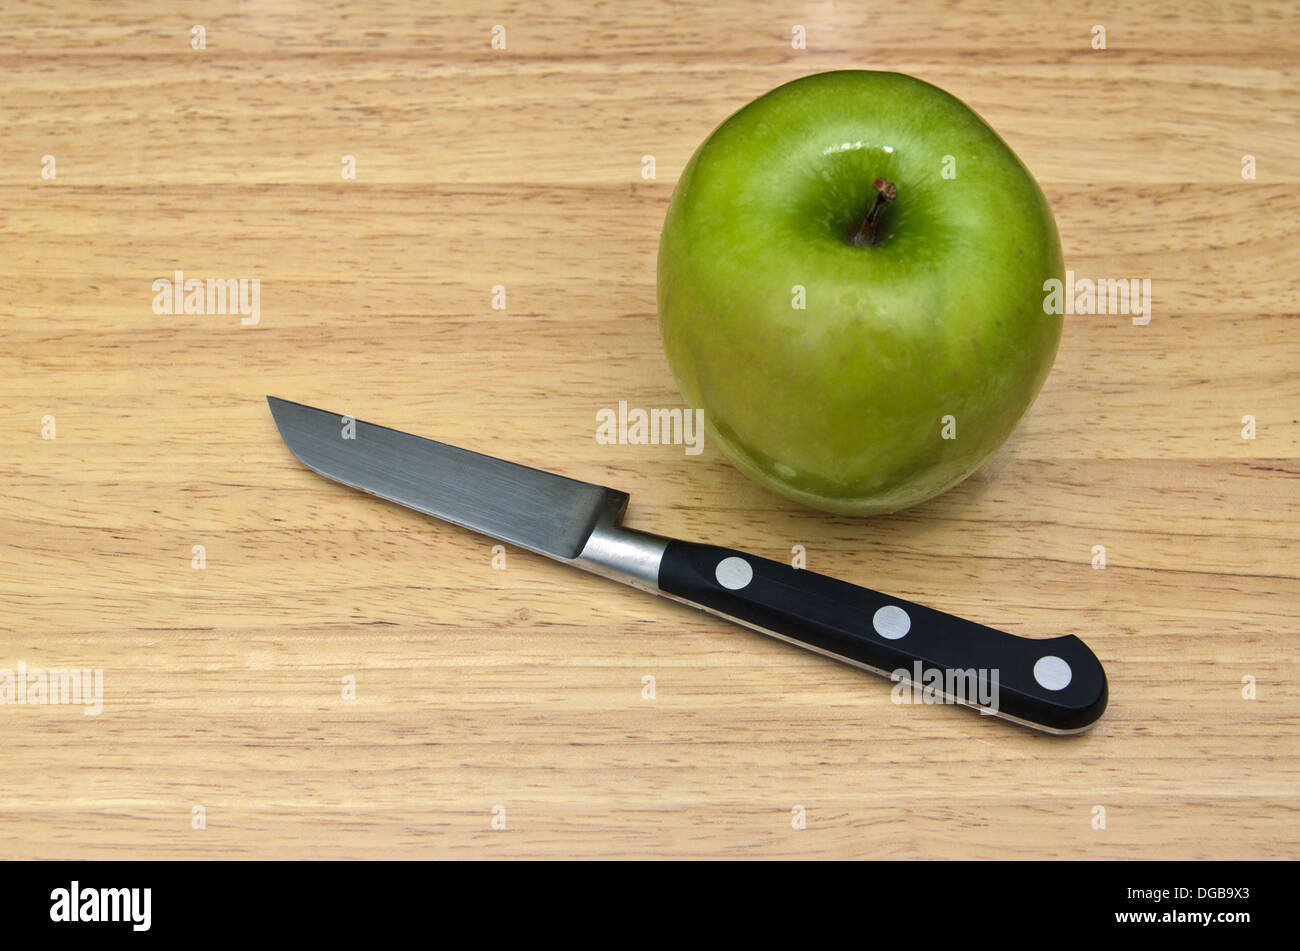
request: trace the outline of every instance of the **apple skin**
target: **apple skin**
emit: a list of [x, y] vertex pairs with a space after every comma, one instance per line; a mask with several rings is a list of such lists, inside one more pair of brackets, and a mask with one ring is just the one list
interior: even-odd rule
[[[741, 109], [715, 130], [693, 155], [674, 189], [659, 247], [657, 295], [661, 334], [669, 364], [688, 405], [705, 409], [706, 433], [739, 469], [759, 484], [808, 506], [840, 514], [865, 515], [896, 511], [933, 497], [967, 478], [1005, 441], [1035, 397], [1055, 360], [1063, 317], [1044, 312], [1044, 281], [1065, 278], [1056, 221], [1038, 184], [1005, 142], [970, 107], [937, 87], [901, 73], [836, 70], [784, 84]], [[876, 197], [877, 176], [897, 185], [897, 198], [882, 210], [878, 244], [857, 247], [851, 239]], [[946, 416], [955, 417], [955, 439], [942, 438]], [[795, 308], [796, 284], [804, 288], [804, 309]]]

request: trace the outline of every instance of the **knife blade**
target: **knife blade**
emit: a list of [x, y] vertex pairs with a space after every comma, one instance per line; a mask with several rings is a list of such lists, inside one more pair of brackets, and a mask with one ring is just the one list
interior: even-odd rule
[[676, 540], [622, 526], [628, 494], [268, 395], [272, 415], [284, 443], [303, 464], [327, 478], [493, 538], [697, 608], [743, 626], [901, 683], [907, 702], [951, 702], [1052, 734], [1076, 734], [1091, 728], [1105, 711], [1109, 687], [1101, 662], [1078, 636], [1028, 639], [876, 591], [723, 547]]

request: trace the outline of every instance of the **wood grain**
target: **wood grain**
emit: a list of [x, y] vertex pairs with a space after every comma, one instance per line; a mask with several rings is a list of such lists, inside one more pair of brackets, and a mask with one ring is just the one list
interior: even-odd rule
[[[8, 448], [0, 462], [0, 666], [103, 668], [103, 713], [62, 705], [0, 705], [0, 848], [11, 857], [532, 857], [555, 856], [1274, 858], [1300, 854], [1300, 692], [1297, 687], [1300, 442], [1296, 285], [1300, 239], [1299, 15], [1293, 3], [912, 3], [882, 15], [876, 5], [515, 3], [478, 15], [452, 3], [246, 4], [220, 0], [183, 13], [170, 4], [7, 3], [0, 17], [0, 221], [0, 418]], [[796, 508], [748, 483], [711, 447], [597, 445], [594, 416], [601, 407], [682, 405], [657, 341], [654, 287], [656, 241], [673, 183], [694, 148], [723, 117], [771, 87], [805, 73], [851, 66], [916, 73], [970, 102], [1009, 141], [1045, 186], [1076, 274], [1151, 278], [1153, 320], [1071, 316], [1054, 372], [1025, 422], [983, 471], [945, 496], [894, 517], [852, 521]], [[787, 559], [802, 544], [810, 567], [1030, 636], [1077, 632], [1107, 663], [1112, 705], [1094, 732], [1063, 741], [945, 707], [898, 707], [882, 681], [513, 549], [495, 571], [491, 542], [330, 484], [298, 465], [278, 440], [262, 398], [269, 392], [629, 490], [633, 526]], [[262, 318], [154, 314], [152, 281], [174, 273], [260, 280]], [[1107, 27], [1107, 50], [1091, 49], [1092, 25]], [[507, 287], [507, 310], [491, 309], [492, 285]], [[791, 26], [807, 28], [807, 50], [791, 49]], [[341, 178], [342, 155], [355, 156], [356, 180]]]

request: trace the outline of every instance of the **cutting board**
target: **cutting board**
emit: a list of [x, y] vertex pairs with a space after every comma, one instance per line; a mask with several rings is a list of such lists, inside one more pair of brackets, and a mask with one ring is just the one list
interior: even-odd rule
[[[1300, 269], [1297, 9], [1285, 2], [1195, 8], [1181, 2], [854, 5], [508, 3], [492, 14], [427, 3], [266, 5], [216, 1], [183, 11], [167, 3], [8, 5], [0, 16], [5, 161], [0, 166], [0, 414], [5, 436], [0, 524], [0, 669], [89, 671], [82, 702], [0, 705], [0, 847], [12, 857], [601, 857], [1295, 858], [1300, 840], [1297, 674], [1300, 454], [1296, 273]], [[595, 438], [603, 409], [683, 407], [659, 344], [654, 286], [657, 237], [674, 183], [693, 150], [724, 117], [770, 88], [809, 72], [848, 67], [903, 70], [946, 88], [984, 115], [1036, 174], [1056, 212], [1068, 266], [1078, 277], [1151, 280], [1151, 317], [1069, 315], [1053, 374], [1013, 437], [975, 476], [938, 499], [890, 517], [852, 519], [805, 510], [749, 483], [712, 446], [605, 444]], [[1025, 636], [1080, 635], [1107, 665], [1111, 707], [1094, 731], [1071, 739], [1038, 734], [952, 706], [898, 704], [887, 681], [331, 484], [299, 465], [278, 439], [263, 397], [270, 393], [630, 491], [628, 525], [789, 561]], [[245, 281], [243, 307], [168, 308], [165, 284], [185, 279]]]

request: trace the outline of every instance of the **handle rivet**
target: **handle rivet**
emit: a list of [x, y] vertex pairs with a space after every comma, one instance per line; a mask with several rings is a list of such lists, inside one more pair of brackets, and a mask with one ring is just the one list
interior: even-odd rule
[[904, 637], [910, 630], [911, 621], [910, 617], [904, 609], [896, 605], [886, 605], [876, 611], [872, 620], [873, 627], [877, 634], [886, 639], [895, 640]]
[[741, 557], [731, 556], [725, 558], [718, 563], [715, 572], [715, 577], [720, 585], [730, 590], [740, 590], [749, 585], [753, 578], [753, 570], [751, 565]]
[[1066, 661], [1054, 655], [1047, 655], [1040, 658], [1034, 665], [1033, 674], [1036, 681], [1046, 689], [1055, 691], [1063, 689], [1072, 681], [1072, 669]]

